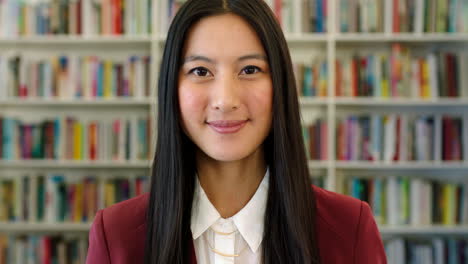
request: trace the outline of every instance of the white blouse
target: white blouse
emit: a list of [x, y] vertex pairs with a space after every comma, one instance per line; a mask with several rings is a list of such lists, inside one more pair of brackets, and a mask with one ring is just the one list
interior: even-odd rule
[[[255, 264], [260, 263], [261, 251], [261, 244], [263, 236], [264, 220], [267, 198], [269, 178], [269, 170], [267, 169], [266, 173], [253, 197], [240, 211], [233, 216], [226, 219], [221, 217], [217, 210], [209, 200], [200, 184], [197, 176], [196, 183], [192, 207], [191, 226], [197, 263], [204, 264]], [[229, 255], [238, 254], [238, 257], [223, 256], [223, 253]], [[212, 248], [221, 253], [221, 254], [214, 253]]]

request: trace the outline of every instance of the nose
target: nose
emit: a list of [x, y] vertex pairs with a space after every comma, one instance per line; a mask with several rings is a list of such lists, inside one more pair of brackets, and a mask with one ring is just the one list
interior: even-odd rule
[[240, 103], [239, 92], [239, 83], [237, 79], [231, 76], [223, 76], [217, 80], [214, 87], [211, 100], [212, 102], [211, 104], [213, 109], [223, 112], [228, 112], [233, 111], [239, 108]]

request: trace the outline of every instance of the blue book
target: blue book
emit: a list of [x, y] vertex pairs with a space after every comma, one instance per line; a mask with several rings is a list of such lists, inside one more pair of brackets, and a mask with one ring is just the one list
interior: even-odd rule
[[316, 28], [316, 32], [322, 33], [323, 31], [324, 33], [324, 22], [323, 5], [323, 0], [317, 0], [316, 13], [317, 18], [316, 23], [317, 23]]
[[102, 97], [103, 95], [103, 83], [104, 79], [103, 62], [101, 61], [98, 62], [97, 75], [97, 97]]

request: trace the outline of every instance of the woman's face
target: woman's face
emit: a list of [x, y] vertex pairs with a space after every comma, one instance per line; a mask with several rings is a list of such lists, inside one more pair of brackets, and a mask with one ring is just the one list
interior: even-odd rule
[[183, 63], [179, 72], [179, 101], [184, 131], [187, 135], [207, 156], [219, 161], [233, 161], [242, 159], [252, 154], [259, 148], [270, 131], [272, 119], [272, 95], [273, 91], [267, 56], [257, 35], [241, 17], [231, 14], [224, 14], [205, 18], [194, 24], [188, 34], [182, 56]]

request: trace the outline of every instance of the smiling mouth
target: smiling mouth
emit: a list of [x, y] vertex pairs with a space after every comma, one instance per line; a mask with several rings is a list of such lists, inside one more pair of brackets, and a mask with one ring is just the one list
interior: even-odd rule
[[222, 134], [229, 134], [238, 132], [248, 121], [249, 120], [219, 120], [215, 121], [205, 122], [216, 132]]

